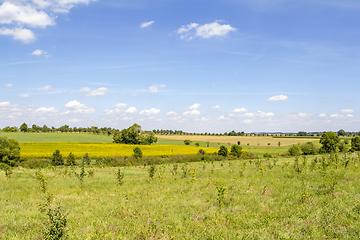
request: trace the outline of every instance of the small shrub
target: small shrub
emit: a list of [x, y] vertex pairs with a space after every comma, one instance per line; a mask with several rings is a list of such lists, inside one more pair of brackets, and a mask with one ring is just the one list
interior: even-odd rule
[[288, 150], [289, 154], [292, 156], [297, 156], [301, 155], [301, 150], [299, 146], [300, 145], [295, 145], [295, 144], [291, 146]]
[[49, 207], [48, 207], [47, 211], [48, 221], [44, 230], [44, 239], [47, 240], [57, 240], [66, 239], [67, 235], [66, 232], [67, 218], [67, 214], [63, 214], [61, 207], [61, 206], [58, 205], [53, 208]]
[[195, 145], [197, 147], [199, 147], [200, 143], [198, 142], [196, 142]]
[[241, 142], [239, 141], [237, 141], [237, 145], [239, 145], [240, 147]]
[[267, 143], [268, 146], [272, 145], [270, 144], [272, 143]]
[[268, 153], [264, 153], [263, 157], [266, 158], [272, 158], [272, 155]]
[[228, 150], [223, 144], [221, 147], [220, 145], [220, 150], [218, 151], [218, 155], [221, 156], [226, 157], [228, 154]]
[[2, 169], [5, 173], [6, 178], [9, 179], [11, 178], [12, 172], [11, 167], [8, 165], [4, 163], [0, 163], [0, 169]]
[[140, 148], [139, 147], [135, 147], [133, 150], [134, 154], [133, 152], [133, 157], [135, 157], [137, 159], [141, 159], [143, 156], [143, 154]]
[[236, 157], [240, 157], [242, 153], [242, 151], [241, 153], [242, 147], [238, 145], [232, 145], [231, 150], [230, 149], [231, 155], [232, 155]]
[[184, 140], [184, 144], [187, 146], [188, 146], [192, 143], [191, 142], [189, 139], [185, 139], [187, 140]]
[[216, 187], [217, 191], [217, 199], [220, 212], [221, 210], [221, 209], [225, 202], [225, 196], [226, 188], [223, 186], [219, 187]]
[[82, 159], [84, 164], [89, 165], [91, 164], [91, 160], [92, 160], [88, 153], [85, 153], [85, 154]]
[[51, 164], [54, 166], [64, 165], [64, 160], [59, 150], [56, 150], [53, 154], [50, 159], [51, 160]]
[[117, 178], [118, 182], [117, 182], [120, 187], [123, 183], [124, 173], [122, 173], [120, 167], [117, 172]]
[[72, 166], [76, 165], [75, 158], [74, 154], [71, 152], [70, 152], [67, 159], [65, 163], [66, 166]]
[[152, 181], [156, 170], [154, 165], [151, 165], [149, 169], [149, 176], [151, 179]]
[[203, 155], [207, 154], [206, 153], [203, 149], [199, 149], [198, 154]]

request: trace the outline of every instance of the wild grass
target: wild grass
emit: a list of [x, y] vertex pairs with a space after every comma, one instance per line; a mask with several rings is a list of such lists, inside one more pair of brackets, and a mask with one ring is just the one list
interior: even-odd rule
[[[65, 231], [69, 239], [261, 239], [360, 239], [360, 187], [359, 158], [355, 156], [345, 157], [339, 154], [337, 162], [335, 157], [305, 159], [284, 158], [277, 161], [273, 159], [257, 159], [215, 162], [203, 162], [173, 165], [169, 164], [154, 167], [153, 180], [149, 176], [149, 170], [154, 166], [122, 167], [121, 172], [124, 176], [121, 187], [118, 186], [119, 168], [95, 168], [91, 166], [95, 173], [93, 177], [86, 176], [81, 188], [77, 179], [71, 172], [71, 168], [49, 168], [41, 170], [47, 178], [47, 190], [62, 207], [62, 211], [68, 214]], [[48, 217], [39, 211], [38, 207], [44, 200], [37, 180], [33, 177], [38, 170], [18, 169], [13, 169], [12, 178], [7, 179], [2, 171], [0, 177], [0, 213], [0, 239], [43, 239], [43, 225], [48, 223]], [[179, 173], [187, 172], [185, 177], [178, 177], [173, 173], [182, 168]], [[191, 171], [196, 173], [196, 177], [192, 177]], [[79, 172], [79, 168], [75, 167], [75, 171]]]

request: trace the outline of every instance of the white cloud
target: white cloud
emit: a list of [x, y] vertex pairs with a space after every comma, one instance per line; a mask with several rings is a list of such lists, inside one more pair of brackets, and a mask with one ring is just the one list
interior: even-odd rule
[[155, 21], [148, 21], [150, 22], [146, 22], [142, 23], [140, 27], [143, 28], [151, 26]]
[[323, 113], [318, 116], [320, 117], [326, 117], [326, 114]]
[[124, 108], [128, 105], [125, 103], [119, 103], [115, 105], [115, 108]]
[[263, 117], [273, 117], [274, 115], [275, 114], [271, 112], [267, 112], [259, 111], [257, 113], [258, 116]]
[[45, 28], [43, 27], [55, 25], [53, 20], [55, 20], [42, 10], [38, 11], [35, 7], [28, 4], [26, 5], [18, 5], [8, 2], [4, 2], [0, 7], [0, 24], [12, 24], [27, 25], [31, 27], [40, 27]]
[[189, 111], [184, 112], [184, 114], [182, 115], [187, 116], [194, 115], [198, 115], [201, 113], [197, 110], [193, 110]]
[[52, 87], [48, 85], [44, 87], [40, 87], [36, 89], [39, 91], [44, 91], [45, 92], [53, 90], [52, 89]]
[[192, 110], [197, 109], [201, 107], [201, 105], [202, 104], [196, 103], [194, 104], [187, 109]]
[[284, 95], [278, 95], [271, 97], [266, 100], [270, 101], [281, 101], [288, 100], [288, 96]]
[[33, 51], [31, 55], [35, 55], [38, 56], [46, 54], [46, 51], [38, 49], [34, 51], [34, 53]]
[[299, 113], [298, 116], [301, 117], [306, 117], [304, 118], [312, 116], [312, 114], [308, 113]]
[[248, 110], [244, 108], [237, 108], [233, 110], [234, 113], [238, 113], [245, 112]]
[[7, 101], [5, 102], [0, 102], [0, 107], [7, 107], [11, 106], [11, 103]]
[[20, 97], [23, 98], [27, 98], [31, 96], [28, 94], [21, 94]]
[[149, 87], [148, 92], [152, 93], [156, 93], [159, 92], [159, 88], [164, 88], [167, 86], [164, 84], [159, 85], [155, 84], [157, 85], [153, 85]]
[[139, 114], [142, 115], [156, 115], [160, 113], [160, 109], [150, 108], [152, 109], [146, 110], [146, 109], [141, 111]]
[[227, 118], [223, 115], [217, 118], [219, 120], [226, 120]]
[[210, 109], [217, 110], [215, 109], [220, 109], [220, 106], [218, 105], [216, 106], [214, 106]]
[[84, 106], [86, 105], [82, 104], [76, 100], [74, 100], [69, 102], [64, 106], [67, 108], [72, 109], [74, 113], [79, 113], [90, 114], [95, 112], [96, 110], [93, 108], [89, 106]]
[[73, 118], [74, 119], [69, 119], [68, 121], [73, 123], [77, 123], [83, 121], [81, 119]]
[[353, 115], [349, 114], [345, 117], [353, 117]]
[[92, 91], [87, 91], [91, 89], [87, 88], [81, 88], [80, 91], [85, 92], [84, 96], [87, 97], [93, 97], [106, 95], [108, 93], [108, 89], [104, 87], [102, 87]]
[[37, 109], [36, 108], [36, 112], [52, 113], [54, 113], [59, 112], [53, 107], [48, 108], [44, 107], [42, 107]]
[[214, 22], [205, 24], [204, 25], [200, 25], [197, 23], [192, 23], [185, 26], [185, 25], [179, 28], [176, 32], [181, 35], [182, 40], [183, 39], [185, 38], [189, 40], [193, 39], [195, 37], [207, 38], [216, 37], [226, 37], [230, 32], [235, 31], [236, 31], [236, 28], [231, 27], [230, 25], [225, 24], [221, 24], [219, 23], [223, 21], [219, 21], [219, 20]]
[[166, 113], [166, 116], [172, 117], [177, 116], [177, 113], [173, 111], [169, 111], [171, 112]]
[[242, 122], [246, 124], [250, 124], [254, 121], [250, 119], [247, 119]]
[[18, 40], [23, 42], [24, 43], [28, 43], [32, 42], [36, 40], [36, 36], [35, 35], [32, 31], [28, 29], [18, 28], [11, 29], [3, 27], [3, 28], [0, 29], [0, 35], [5, 35], [12, 36], [14, 40]]
[[138, 95], [137, 93], [132, 93], [134, 94], [130, 94], [130, 96], [135, 97], [139, 96]]
[[244, 116], [249, 117], [254, 117], [256, 115], [253, 113], [247, 113], [245, 114], [244, 115]]
[[14, 40], [18, 40], [27, 43], [32, 42], [36, 40], [36, 36], [30, 28], [44, 28], [56, 25], [55, 20], [57, 16], [53, 13], [66, 13], [77, 4], [85, 3], [86, 4], [97, 0], [16, 0], [6, 1], [2, 0], [3, 3], [0, 6], [0, 24], [7, 26], [0, 28], [0, 35], [7, 35], [12, 36]]
[[344, 117], [342, 115], [334, 114], [330, 115], [331, 118]]
[[126, 113], [132, 114], [136, 114], [138, 111], [136, 107], [132, 107], [128, 108], [125, 112]]
[[79, 91], [82, 92], [86, 92], [84, 93], [89, 92], [92, 90], [90, 88], [86, 87], [82, 87], [82, 89], [81, 87]]
[[8, 88], [13, 87], [13, 84], [9, 84], [11, 83], [7, 84], [4, 86]]
[[342, 112], [340, 113], [352, 113], [355, 111], [351, 109], [344, 109], [340, 111]]

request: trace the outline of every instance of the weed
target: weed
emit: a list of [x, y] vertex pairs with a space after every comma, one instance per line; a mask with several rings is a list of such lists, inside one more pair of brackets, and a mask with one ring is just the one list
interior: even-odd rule
[[154, 176], [154, 175], [156, 171], [155, 165], [151, 165], [148, 172], [149, 172], [149, 176], [151, 179], [152, 181]]
[[85, 161], [82, 161], [80, 172], [81, 173], [77, 173], [73, 168], [73, 172], [75, 176], [76, 176], [80, 183], [81, 188], [83, 185], [85, 175], [86, 177], [85, 166]]
[[67, 219], [67, 214], [63, 213], [60, 205], [58, 205], [52, 208], [49, 206], [47, 209], [48, 222], [47, 222], [46, 226], [43, 231], [45, 240], [57, 240], [66, 239], [67, 237], [66, 231]]
[[172, 173], [172, 174], [175, 178], [177, 174], [178, 164], [173, 164]]
[[188, 172], [188, 166], [187, 168], [188, 164], [186, 163], [182, 165], [182, 171], [183, 173], [182, 178], [187, 178]]
[[225, 200], [225, 196], [226, 188], [223, 186], [219, 186], [221, 187], [216, 187], [217, 191], [217, 197], [218, 205], [220, 212], [222, 209], [223, 204], [224, 206]]
[[88, 170], [87, 176], [88, 175], [90, 177], [94, 177], [94, 173], [95, 173], [93, 169], [92, 169]]
[[195, 181], [196, 173], [196, 169], [192, 167], [191, 169], [190, 167], [191, 180], [192, 182]]
[[165, 173], [165, 167], [164, 165], [160, 165], [158, 169], [158, 173], [159, 181], [160, 182], [162, 183], [164, 180], [166, 174]]
[[35, 179], [39, 182], [40, 186], [40, 188], [41, 192], [46, 193], [47, 189], [47, 182], [46, 178], [44, 174], [41, 170], [38, 170], [35, 174]]

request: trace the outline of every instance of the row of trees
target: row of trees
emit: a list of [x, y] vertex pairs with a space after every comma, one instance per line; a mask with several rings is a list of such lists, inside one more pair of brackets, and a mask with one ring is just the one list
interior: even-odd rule
[[302, 145], [296, 144], [298, 145], [292, 145], [288, 150], [289, 154], [293, 156], [300, 155], [314, 155], [320, 153], [326, 153], [345, 152], [349, 152], [360, 151], [360, 136], [356, 136], [351, 139], [351, 147], [349, 147], [350, 142], [347, 138], [342, 141], [339, 137], [339, 135], [335, 133], [330, 131], [331, 132], [324, 132], [321, 136], [319, 143], [323, 145], [318, 149], [312, 142], [308, 142]]

